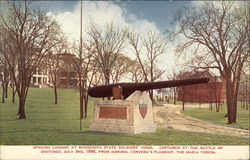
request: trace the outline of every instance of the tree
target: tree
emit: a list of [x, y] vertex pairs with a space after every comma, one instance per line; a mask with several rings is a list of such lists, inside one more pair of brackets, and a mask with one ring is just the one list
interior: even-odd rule
[[[80, 95], [80, 119], [88, 118], [87, 117], [87, 113], [88, 97], [89, 99], [88, 93], [88, 89], [92, 83], [94, 79], [96, 74], [98, 74], [97, 69], [98, 71], [98, 64], [97, 64], [93, 55], [93, 52], [94, 48], [85, 42], [84, 44], [82, 41], [82, 47], [79, 47], [78, 43], [73, 43], [75, 44], [71, 47], [72, 51], [73, 52], [77, 55], [73, 62], [74, 64], [74, 69], [76, 70], [77, 74], [78, 87]], [[99, 81], [100, 80], [98, 80], [97, 85]]]
[[250, 81], [249, 73], [245, 72], [243, 72], [241, 76], [241, 80], [239, 90], [239, 101], [241, 101], [241, 108], [248, 110], [250, 102], [249, 91], [249, 79]]
[[129, 79], [133, 82], [139, 83], [140, 82], [145, 82], [145, 80], [144, 76], [143, 71], [139, 62], [135, 60], [132, 61], [132, 66], [129, 71], [130, 74]]
[[2, 89], [2, 103], [5, 103], [5, 98], [8, 98], [8, 88], [10, 80], [10, 76], [9, 72], [8, 67], [4, 59], [2, 60], [0, 60], [1, 61], [0, 64], [0, 73], [2, 73], [1, 77]]
[[179, 95], [178, 95], [182, 100], [182, 110], [186, 109], [185, 108], [185, 104], [187, 100], [187, 94], [188, 86], [183, 86], [181, 87], [180, 87], [179, 91]]
[[184, 36], [186, 41], [180, 45], [177, 50], [178, 53], [184, 53], [189, 47], [194, 47], [193, 53], [195, 57], [188, 63], [198, 68], [206, 69], [208, 68], [217, 69], [226, 82], [227, 106], [227, 110], [228, 124], [236, 123], [237, 107], [237, 98], [239, 87], [240, 77], [242, 68], [249, 54], [249, 23], [250, 19], [248, 6], [247, 2], [242, 2], [243, 4], [239, 6], [234, 6], [232, 2], [220, 2], [220, 6], [216, 5], [212, 2], [205, 2], [205, 4], [200, 7], [193, 8], [188, 10], [188, 13], [183, 12], [178, 15], [177, 19], [179, 26], [179, 30], [173, 35], [180, 35]]
[[[170, 87], [170, 92], [172, 92], [174, 101], [173, 103], [176, 105], [177, 98], [179, 87], [172, 87], [171, 89]], [[168, 74], [168, 79], [177, 80], [178, 80], [179, 76], [178, 78], [179, 74], [180, 74], [182, 73], [177, 73], [174, 69], [173, 72]]]
[[[8, 82], [9, 77], [8, 68], [2, 52], [0, 50], [0, 80], [2, 87], [2, 103], [5, 103], [5, 98], [8, 98], [5, 96], [8, 96], [8, 93], [5, 92], [8, 92], [8, 86], [9, 80]], [[1, 2], [0, 1], [1, 6], [0, 4], [0, 9], [2, 16], [6, 18], [7, 12], [6, 8], [7, 6], [7, 2], [3, 2], [5, 1]], [[0, 21], [0, 30], [3, 26], [3, 24], [1, 20]], [[0, 36], [0, 43], [3, 43], [4, 41]]]
[[16, 88], [14, 82], [12, 78], [10, 76], [11, 80], [12, 94], [12, 103], [16, 103], [15, 102]]
[[98, 27], [93, 24], [92, 24], [88, 33], [90, 37], [89, 41], [90, 45], [94, 47], [93, 49], [93, 53], [92, 53], [98, 66], [102, 72], [103, 75], [105, 80], [105, 84], [110, 84], [111, 75], [112, 69], [117, 59], [119, 53], [122, 53], [122, 49], [123, 49], [125, 45], [127, 32], [125, 29], [121, 29], [118, 27], [116, 27], [112, 24], [107, 24], [104, 30], [101, 30], [97, 28]]
[[[111, 70], [111, 77], [112, 83], [116, 83], [120, 82], [121, 78], [124, 77], [125, 77], [125, 75], [129, 73], [129, 71], [132, 67], [132, 60], [128, 57], [122, 54], [118, 54], [117, 57], [117, 58]], [[133, 69], [134, 71], [134, 68]]]
[[[179, 87], [178, 88], [178, 98], [182, 100], [182, 110], [186, 109], [185, 108], [185, 104], [187, 100], [188, 96], [187, 94], [189, 89], [189, 86], [181, 86]], [[183, 70], [184, 71], [180, 71], [179, 74], [174, 74], [176, 78], [176, 79], [180, 80], [183, 79], [187, 79], [191, 77], [192, 77], [192, 72], [190, 72]]]
[[91, 65], [90, 67], [94, 69], [90, 69], [91, 76], [92, 75], [94, 76], [92, 77], [88, 76], [88, 81], [90, 82], [91, 80], [91, 85], [94, 86], [101, 85], [105, 84], [104, 76], [102, 74], [99, 68], [98, 69], [98, 65]]
[[217, 112], [221, 111], [220, 110], [221, 101], [221, 97], [222, 91], [223, 83], [220, 79], [220, 77], [213, 77], [212, 79], [211, 77], [209, 84], [208, 82], [209, 92], [209, 97], [211, 109], [212, 111], [212, 103], [215, 103], [216, 111]]
[[4, 61], [0, 61], [1, 62], [0, 65], [0, 80], [2, 88], [2, 103], [5, 103], [5, 82], [4, 84], [5, 80], [4, 81], [5, 77], [4, 79], [5, 76], [4, 75], [4, 71], [6, 67], [5, 66], [3, 62]]
[[[50, 75], [50, 79], [53, 85], [54, 89], [54, 103], [57, 104], [58, 102], [58, 96], [57, 92], [58, 82], [58, 78], [60, 67], [61, 69], [63, 64], [61, 61], [62, 54], [65, 53], [68, 45], [67, 43], [67, 39], [63, 36], [62, 31], [61, 34], [57, 35], [56, 39], [54, 41], [57, 41], [58, 43], [52, 47], [49, 53], [44, 59], [43, 61], [45, 68], [48, 68]], [[57, 26], [58, 28], [58, 30], [60, 30], [59, 26]], [[53, 43], [55, 42], [51, 42]]]
[[[165, 71], [161, 70], [156, 66], [157, 60], [158, 57], [166, 52], [166, 43], [164, 39], [161, 35], [156, 33], [152, 31], [149, 31], [146, 36], [142, 36], [138, 34], [132, 32], [128, 35], [128, 39], [132, 50], [136, 56], [139, 63], [141, 67], [144, 77], [144, 81], [147, 82], [152, 82], [158, 79]], [[151, 89], [150, 94], [151, 99], [153, 99], [153, 92]], [[145, 56], [146, 58], [144, 59], [141, 57]], [[148, 75], [149, 72], [149, 77]]]
[[[26, 119], [25, 110], [25, 104], [31, 79], [34, 72], [36, 68], [40, 65], [43, 58], [48, 52], [55, 43], [51, 43], [57, 33], [56, 27], [54, 27], [56, 23], [46, 16], [42, 11], [33, 9], [30, 1], [26, 1], [22, 2], [12, 1], [10, 5], [9, 11], [10, 11], [8, 18], [3, 17], [0, 13], [0, 20], [3, 24], [0, 30], [0, 35], [4, 42], [0, 44], [0, 52], [2, 52], [5, 60], [6, 60], [10, 73], [16, 87], [17, 94], [19, 98], [19, 119]], [[12, 60], [15, 59], [15, 61]]]

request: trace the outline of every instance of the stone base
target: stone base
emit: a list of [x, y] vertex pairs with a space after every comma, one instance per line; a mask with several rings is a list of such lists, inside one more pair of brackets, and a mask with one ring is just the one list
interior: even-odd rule
[[139, 91], [136, 91], [130, 96], [125, 100], [116, 100], [98, 101], [95, 103], [93, 120], [89, 130], [96, 131], [104, 132], [119, 133], [128, 133], [132, 134], [148, 132], [156, 132], [156, 126], [153, 122], [153, 118], [152, 103], [151, 99], [149, 97], [148, 93]]

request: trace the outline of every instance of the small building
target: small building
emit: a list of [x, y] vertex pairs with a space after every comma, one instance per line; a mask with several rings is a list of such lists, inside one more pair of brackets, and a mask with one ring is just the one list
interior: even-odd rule
[[[215, 75], [215, 74], [208, 70], [203, 71], [189, 72], [182, 73], [185, 74], [186, 78], [202, 78], [206, 77], [210, 79], [209, 83], [203, 84], [199, 84], [184, 86], [179, 87], [178, 90], [178, 96], [177, 100], [182, 101], [188, 102], [205, 103], [220, 103], [225, 102], [226, 98], [226, 91], [225, 82], [223, 78]], [[188, 77], [186, 76], [189, 75]]]

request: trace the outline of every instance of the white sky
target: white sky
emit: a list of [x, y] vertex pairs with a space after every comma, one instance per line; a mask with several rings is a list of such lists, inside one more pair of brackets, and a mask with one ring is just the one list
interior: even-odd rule
[[[136, 15], [131, 12], [129, 12], [126, 8], [116, 4], [111, 1], [83, 1], [83, 38], [86, 38], [87, 34], [86, 33], [91, 20], [101, 28], [108, 23], [112, 22], [116, 25], [122, 27], [126, 27], [130, 28], [139, 33], [143, 34], [147, 33], [148, 30], [152, 30], [159, 33], [161, 32], [157, 27], [156, 23], [144, 18], [140, 18]], [[68, 11], [56, 12], [58, 13], [48, 12], [47, 14], [53, 17], [61, 26], [63, 30], [70, 39], [75, 39], [79, 40], [80, 30], [80, 1], [74, 5], [73, 9]], [[167, 48], [167, 52], [159, 57], [157, 63], [159, 68], [166, 70], [171, 73], [173, 70], [178, 71], [182, 69], [181, 63], [186, 59], [182, 58], [177, 61], [178, 57], [176, 57], [175, 52], [175, 43], [169, 43]], [[190, 3], [194, 6], [198, 7], [205, 2], [199, 1], [193, 1]], [[123, 52], [130, 57], [134, 58], [133, 54], [132, 54], [128, 48]], [[163, 16], [162, 14], [158, 16]], [[173, 16], [172, 14], [168, 16]], [[192, 54], [190, 52], [190, 57]]]
[[[88, 29], [91, 19], [98, 26], [102, 28], [108, 23], [112, 22], [116, 25], [122, 27], [127, 27], [133, 30], [138, 33], [145, 34], [149, 30], [155, 31], [156, 33], [160, 33], [160, 31], [154, 23], [149, 21], [146, 19], [140, 19], [135, 15], [127, 11], [126, 8], [123, 8], [115, 4], [110, 1], [103, 1], [99, 2], [95, 1], [83, 1], [83, 36], [85, 39], [87, 35], [86, 32]], [[55, 14], [51, 12], [46, 13], [53, 17], [61, 26], [63, 30], [70, 39], [75, 39], [79, 40], [80, 30], [80, 1], [74, 7], [73, 11], [68, 11]], [[175, 63], [175, 59], [174, 52], [172, 48], [168, 47], [167, 52], [159, 58], [158, 64], [159, 68], [165, 69], [167, 70], [171, 70], [176, 67]], [[124, 52], [127, 55], [133, 58], [136, 58], [129, 49], [125, 49]]]

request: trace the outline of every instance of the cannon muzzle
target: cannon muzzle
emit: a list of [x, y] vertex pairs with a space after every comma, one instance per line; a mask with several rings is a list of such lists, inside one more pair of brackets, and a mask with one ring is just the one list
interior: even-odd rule
[[209, 80], [209, 78], [194, 78], [192, 79], [175, 80], [167, 81], [154, 82], [140, 83], [118, 83], [106, 85], [102, 85], [93, 87], [88, 90], [88, 94], [92, 97], [100, 98], [101, 97], [112, 97], [113, 95], [113, 87], [118, 87], [118, 86], [122, 88], [122, 94], [125, 98], [127, 97], [137, 90], [141, 91], [145, 91], [149, 90], [174, 87], [183, 86], [196, 84], [207, 83]]

